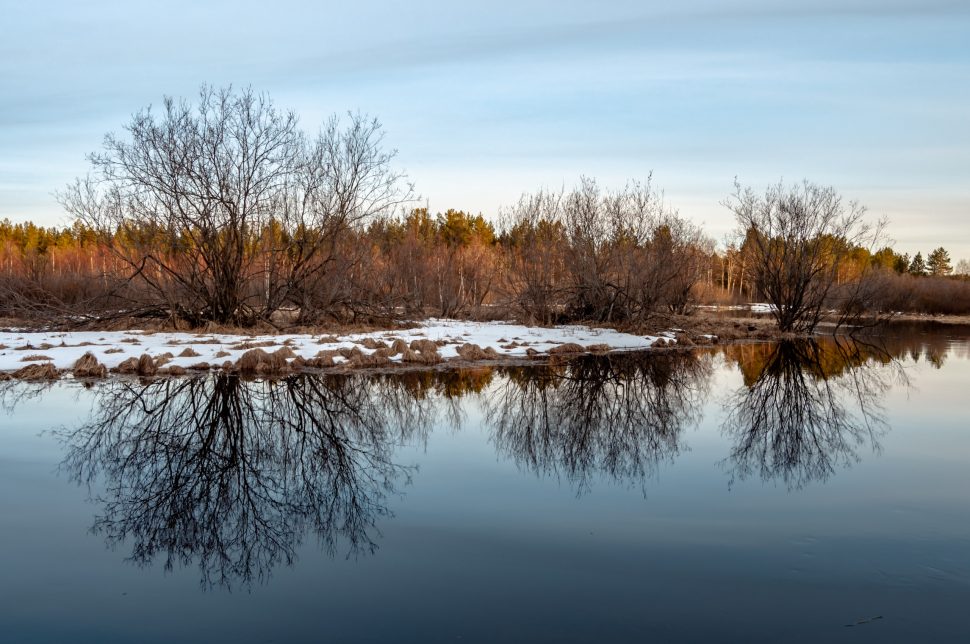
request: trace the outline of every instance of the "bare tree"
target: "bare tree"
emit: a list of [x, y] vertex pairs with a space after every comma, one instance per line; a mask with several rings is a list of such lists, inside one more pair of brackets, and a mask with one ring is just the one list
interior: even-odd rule
[[771, 304], [779, 329], [786, 332], [811, 332], [816, 328], [828, 308], [833, 307], [843, 314], [838, 321], [845, 322], [849, 316], [856, 317], [874, 297], [873, 289], [862, 287], [871, 270], [869, 262], [861, 265], [857, 275], [847, 277], [840, 273], [853, 251], [861, 247], [871, 251], [881, 239], [882, 222], [874, 224], [865, 221], [865, 208], [855, 202], [846, 203], [834, 189], [805, 181], [789, 187], [781, 183], [770, 187], [760, 197], [750, 188], [743, 188], [736, 182], [734, 195], [724, 203], [735, 213], [738, 224], [737, 236], [753, 244], [751, 272], [758, 292]]
[[868, 446], [874, 451], [880, 450], [879, 439], [889, 428], [880, 401], [894, 382], [907, 383], [905, 374], [889, 353], [877, 347], [842, 339], [831, 339], [821, 343], [810, 340], [783, 341], [772, 348], [751, 383], [737, 391], [728, 403], [723, 429], [734, 441], [729, 463], [733, 482], [758, 474], [765, 480], [780, 478], [789, 489], [799, 489], [814, 481], [825, 481], [840, 467], [846, 467], [859, 460], [858, 449]]
[[103, 479], [102, 511], [93, 528], [111, 544], [132, 543], [131, 561], [144, 566], [161, 559], [167, 568], [197, 564], [203, 586], [249, 584], [267, 579], [278, 565], [292, 563], [305, 536], [312, 535], [329, 555], [345, 545], [348, 555], [370, 553], [377, 549], [378, 521], [392, 514], [386, 502], [409, 480], [414, 468], [396, 463], [392, 451], [405, 439], [418, 439], [427, 434], [431, 402], [413, 396], [397, 382], [369, 380], [359, 375], [323, 377], [296, 376], [280, 381], [246, 381], [234, 376], [222, 376], [142, 382], [112, 381], [98, 388], [94, 416], [83, 425], [57, 433], [67, 449], [62, 468], [80, 484]]
[[342, 234], [372, 216], [389, 210], [410, 198], [411, 190], [389, 166], [394, 153], [382, 151], [380, 123], [353, 114], [346, 128], [334, 116], [314, 139], [300, 131], [296, 114], [278, 110], [267, 96], [248, 90], [202, 88], [196, 105], [166, 97], [159, 116], [149, 108], [137, 113], [125, 128], [127, 136], [106, 135], [102, 152], [89, 155], [92, 173], [69, 186], [59, 197], [68, 212], [103, 236], [131, 270], [129, 277], [141, 287], [145, 302], [165, 314], [195, 323], [206, 321], [245, 323], [268, 318], [286, 305], [298, 309], [302, 318], [312, 317], [347, 296], [319, 287], [337, 284], [347, 276], [334, 274], [355, 261], [340, 257]]
[[543, 192], [523, 198], [508, 217], [512, 246], [513, 273], [518, 281], [513, 299], [532, 316], [548, 321], [555, 310], [570, 318], [604, 321], [642, 322], [665, 307], [678, 312], [688, 311], [693, 295], [693, 287], [703, 276], [703, 262], [711, 245], [697, 227], [686, 221], [664, 203], [663, 194], [654, 190], [649, 176], [645, 182], [632, 182], [619, 191], [604, 191], [593, 179], [583, 178], [575, 190], [559, 193]]
[[683, 432], [700, 420], [701, 402], [709, 387], [712, 370], [710, 356], [687, 353], [672, 353], [663, 355], [613, 354], [606, 356], [584, 356], [566, 363], [504, 370], [505, 378], [488, 392], [483, 404], [497, 450], [515, 460], [519, 465], [540, 475], [565, 476], [581, 495], [587, 493], [597, 477], [603, 476], [623, 483], [645, 485], [646, 479], [680, 454]]

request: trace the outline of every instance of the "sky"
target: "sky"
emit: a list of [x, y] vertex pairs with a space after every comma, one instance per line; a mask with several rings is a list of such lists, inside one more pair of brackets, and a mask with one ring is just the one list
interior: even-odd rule
[[295, 109], [311, 133], [331, 114], [358, 111], [380, 118], [397, 162], [433, 212], [453, 207], [494, 217], [528, 191], [573, 186], [585, 175], [611, 189], [652, 174], [668, 203], [722, 242], [734, 227], [733, 215], [722, 204], [736, 180], [760, 190], [772, 182], [811, 179], [867, 206], [872, 218], [886, 217], [897, 251], [911, 253], [946, 246], [954, 260], [970, 257], [970, 1], [856, 0], [801, 2], [682, 0], [678, 2], [606, 1], [432, 2], [428, 0], [336, 2], [73, 2], [0, 0], [0, 218], [54, 225], [70, 223], [53, 194], [89, 169], [84, 155], [97, 150], [106, 132], [120, 132], [132, 114], [169, 96], [192, 97], [202, 84], [246, 86], [269, 93], [279, 107]]

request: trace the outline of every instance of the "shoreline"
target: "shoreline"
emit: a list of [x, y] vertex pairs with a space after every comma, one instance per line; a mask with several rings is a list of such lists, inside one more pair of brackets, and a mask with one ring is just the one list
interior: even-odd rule
[[[119, 331], [37, 331], [20, 329], [0, 331], [0, 380], [54, 380], [66, 376], [82, 379], [107, 377], [113, 374], [147, 376], [176, 376], [214, 371], [257, 376], [279, 376], [308, 371], [336, 371], [514, 364], [587, 354], [638, 351], [668, 347], [687, 348], [725, 342], [718, 334], [675, 327], [652, 333], [633, 333], [599, 326], [575, 325], [544, 327], [502, 322], [476, 322], [433, 318], [407, 327], [341, 334], [327, 333], [304, 334], [290, 333], [259, 334], [195, 333], [134, 329]], [[758, 326], [744, 325], [745, 334]]]
[[[252, 376], [278, 377], [300, 373], [343, 373], [360, 370], [376, 371], [530, 364], [581, 355], [669, 349], [687, 350], [699, 346], [757, 343], [809, 336], [779, 333], [770, 317], [732, 308], [726, 312], [708, 309], [691, 316], [669, 316], [663, 323], [664, 330], [627, 330], [605, 325], [534, 326], [502, 321], [483, 322], [432, 318], [362, 331], [357, 327], [344, 327], [345, 332], [333, 329], [307, 333], [244, 333], [192, 332], [149, 329], [62, 331], [0, 328], [0, 380], [51, 381], [66, 377], [87, 380], [127, 374], [145, 377], [198, 375], [213, 372]], [[900, 315], [887, 321], [888, 328], [898, 324], [970, 325], [970, 316], [928, 316]]]

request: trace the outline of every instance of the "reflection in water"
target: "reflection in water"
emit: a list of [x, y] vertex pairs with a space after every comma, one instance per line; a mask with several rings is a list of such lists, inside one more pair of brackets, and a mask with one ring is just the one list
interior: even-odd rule
[[[394, 460], [397, 446], [424, 442], [433, 424], [460, 427], [468, 395], [480, 400], [492, 443], [498, 452], [534, 474], [565, 477], [581, 496], [599, 476], [630, 485], [641, 485], [684, 448], [684, 430], [698, 423], [710, 388], [717, 351], [583, 356], [572, 361], [516, 367], [292, 377], [277, 381], [246, 381], [226, 375], [151, 381], [110, 381], [94, 386], [95, 412], [85, 425], [57, 433], [68, 450], [62, 467], [77, 481], [96, 487], [101, 510], [93, 528], [111, 544], [131, 544], [131, 559], [140, 565], [199, 566], [204, 586], [246, 584], [267, 578], [277, 565], [291, 563], [302, 540], [312, 533], [326, 552], [366, 553], [375, 550], [379, 518], [389, 515], [388, 500], [408, 482], [413, 469]], [[732, 398], [725, 428], [734, 445], [727, 461], [735, 481], [756, 474], [765, 479], [781, 479], [791, 490], [830, 476], [838, 467], [853, 462], [863, 444], [876, 449], [885, 425], [879, 402], [897, 371], [889, 354], [853, 343], [828, 341], [737, 346], [720, 349], [728, 362], [736, 362], [746, 385]]]
[[858, 449], [868, 444], [874, 452], [879, 450], [878, 437], [888, 429], [881, 407], [882, 397], [896, 378], [904, 380], [904, 375], [889, 354], [872, 346], [844, 340], [825, 339], [781, 342], [773, 345], [748, 346], [733, 352], [745, 377], [745, 385], [729, 402], [723, 429], [735, 440], [729, 459], [733, 480], [742, 480], [758, 473], [763, 480], [780, 479], [791, 489], [799, 489], [813, 481], [825, 480], [839, 468], [858, 461]]
[[392, 461], [392, 447], [406, 435], [426, 430], [426, 409], [418, 399], [380, 381], [365, 383], [363, 377], [295, 377], [275, 382], [247, 382], [229, 375], [192, 379], [166, 379], [147, 383], [107, 382], [98, 390], [96, 411], [91, 422], [61, 435], [69, 450], [63, 465], [77, 481], [91, 482], [104, 477], [103, 512], [93, 527], [111, 544], [132, 541], [132, 560], [145, 566], [162, 556], [166, 566], [198, 564], [205, 585], [262, 579], [280, 562], [290, 563], [305, 533], [315, 534], [324, 548], [332, 552], [340, 539], [346, 541], [350, 553], [374, 550], [375, 519], [388, 513], [385, 501], [400, 480], [408, 481], [410, 470]]
[[651, 355], [621, 354], [601, 357], [585, 356], [564, 364], [508, 369], [505, 380], [486, 402], [487, 417], [497, 449], [527, 469], [543, 474], [564, 475], [581, 494], [588, 491], [593, 476], [604, 475], [619, 481], [643, 483], [662, 461], [672, 461], [681, 449], [681, 435], [684, 428], [698, 422], [700, 405], [706, 394], [712, 372], [710, 356], [684, 352]]

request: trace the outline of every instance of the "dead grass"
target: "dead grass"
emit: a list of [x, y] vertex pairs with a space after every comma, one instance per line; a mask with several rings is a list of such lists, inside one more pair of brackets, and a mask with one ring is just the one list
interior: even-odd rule
[[32, 355], [28, 355], [20, 359], [21, 362], [29, 362], [50, 361], [53, 359], [48, 356], [40, 354], [34, 354]]
[[292, 369], [286, 358], [296, 357], [292, 350], [287, 347], [284, 347], [275, 352], [269, 353], [260, 348], [254, 348], [247, 351], [231, 366], [232, 370], [241, 374], [249, 376], [262, 375], [283, 375], [289, 373]]
[[75, 362], [72, 369], [75, 378], [103, 378], [107, 376], [108, 372], [107, 367], [99, 362], [95, 355], [90, 352], [87, 352]]
[[248, 350], [258, 348], [264, 348], [278, 346], [278, 343], [272, 340], [266, 340], [268, 341], [253, 342], [249, 341], [236, 343], [227, 347], [232, 350]]
[[123, 374], [136, 374], [140, 376], [147, 377], [155, 375], [159, 369], [151, 355], [143, 354], [138, 358], [131, 357], [125, 360], [111, 371]]
[[29, 381], [52, 380], [57, 380], [59, 377], [59, 372], [50, 362], [41, 364], [32, 364], [24, 367], [16, 371], [11, 374], [12, 378], [16, 379]]
[[551, 348], [546, 352], [550, 355], [568, 355], [585, 353], [586, 349], [580, 345], [575, 343], [567, 343]]
[[458, 354], [461, 359], [471, 361], [493, 360], [502, 357], [491, 347], [483, 348], [476, 344], [470, 343], [464, 343], [456, 349]]

